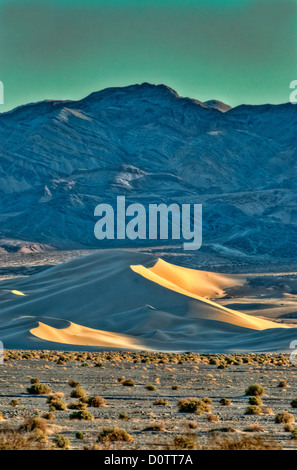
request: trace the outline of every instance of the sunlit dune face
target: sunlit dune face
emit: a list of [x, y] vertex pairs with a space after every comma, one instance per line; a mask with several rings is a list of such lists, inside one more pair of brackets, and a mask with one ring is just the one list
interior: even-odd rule
[[[200, 301], [195, 308], [193, 305], [190, 312], [184, 312], [193, 317], [227, 323], [245, 328], [257, 330], [262, 330], [274, 328], [289, 328], [292, 326], [282, 324], [252, 316], [230, 309], [213, 302], [202, 295], [210, 295], [216, 293], [223, 292], [223, 287], [229, 286], [228, 282], [232, 279], [233, 285], [239, 285], [235, 280], [237, 276], [231, 276], [189, 269], [176, 266], [159, 259], [153, 267], [147, 268], [142, 265], [130, 265], [131, 269], [145, 278], [175, 292]], [[244, 277], [239, 276], [240, 282], [244, 282]]]
[[27, 295], [17, 290], [12, 290], [11, 292], [16, 295], [22, 296], [26, 296]]
[[109, 347], [113, 347], [129, 349], [137, 349], [141, 350], [145, 347], [140, 344], [137, 340], [127, 335], [94, 329], [83, 326], [70, 322], [70, 326], [68, 328], [58, 329], [41, 322], [39, 322], [39, 326], [30, 330], [30, 333], [37, 337], [48, 341], [67, 344], [90, 346]]

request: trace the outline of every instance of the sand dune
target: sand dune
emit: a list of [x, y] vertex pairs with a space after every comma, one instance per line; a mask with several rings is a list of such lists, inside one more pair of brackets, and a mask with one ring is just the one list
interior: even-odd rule
[[45, 324], [39, 321], [39, 326], [30, 330], [30, 333], [41, 339], [53, 342], [77, 345], [98, 346], [109, 348], [115, 347], [125, 349], [144, 349], [138, 343], [136, 339], [128, 337], [128, 336], [90, 328], [79, 325], [71, 322], [68, 328], [58, 329]]
[[[0, 337], [6, 348], [60, 349], [97, 348], [145, 349], [211, 352], [242, 351], [275, 351], [288, 349], [290, 343], [296, 336], [296, 328], [236, 311], [218, 304], [215, 300], [224, 294], [224, 290], [231, 286], [242, 286], [245, 281], [245, 276], [233, 276], [188, 269], [172, 265], [151, 255], [123, 251], [107, 250], [67, 262], [26, 278], [10, 279], [0, 283]], [[24, 294], [15, 296], [12, 291]]]

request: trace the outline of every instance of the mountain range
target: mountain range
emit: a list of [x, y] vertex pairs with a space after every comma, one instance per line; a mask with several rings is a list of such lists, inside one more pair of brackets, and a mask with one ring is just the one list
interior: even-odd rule
[[203, 245], [206, 250], [229, 250], [233, 253], [278, 258], [296, 258], [297, 234], [297, 196], [295, 191], [297, 171], [297, 107], [290, 103], [277, 105], [243, 105], [233, 108], [216, 100], [204, 102], [180, 96], [168, 86], [144, 83], [121, 88], [110, 88], [94, 93], [79, 101], [46, 101], [24, 105], [0, 115], [0, 239], [22, 240], [69, 249], [79, 247], [102, 248], [122, 247], [118, 241], [98, 241], [94, 236], [94, 209], [99, 202], [114, 204], [118, 195], [125, 195], [128, 203], [138, 202], [146, 206], [151, 203], [203, 203]]

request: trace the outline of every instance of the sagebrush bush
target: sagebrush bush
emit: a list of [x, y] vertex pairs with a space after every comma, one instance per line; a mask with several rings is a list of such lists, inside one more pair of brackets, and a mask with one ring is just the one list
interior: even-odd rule
[[98, 438], [97, 438], [99, 442], [111, 442], [115, 441], [130, 442], [134, 442], [134, 441], [133, 437], [129, 434], [128, 434], [126, 430], [118, 428], [115, 426], [111, 428], [103, 427], [103, 430], [98, 434]]
[[51, 392], [51, 391], [50, 387], [44, 384], [33, 384], [31, 387], [27, 388], [28, 393], [32, 394], [41, 395], [46, 394], [50, 394]]
[[257, 396], [262, 396], [264, 393], [264, 389], [261, 385], [257, 384], [253, 384], [248, 387], [245, 392], [246, 395]]
[[283, 424], [287, 424], [292, 423], [295, 421], [295, 417], [290, 413], [286, 411], [278, 413], [275, 417], [275, 423]]
[[100, 396], [94, 396], [89, 398], [88, 403], [90, 407], [95, 407], [95, 408], [107, 406], [106, 405], [105, 399]]
[[92, 414], [86, 410], [79, 410], [81, 411], [77, 411], [71, 414], [69, 417], [72, 420], [93, 420], [94, 418]]
[[196, 398], [184, 398], [179, 400], [178, 404], [179, 412], [193, 413], [198, 415], [204, 412], [211, 412], [209, 404], [204, 402], [203, 400]]

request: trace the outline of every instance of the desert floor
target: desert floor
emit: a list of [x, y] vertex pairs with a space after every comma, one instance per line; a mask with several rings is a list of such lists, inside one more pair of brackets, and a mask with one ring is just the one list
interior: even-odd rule
[[[79, 400], [70, 396], [73, 389], [67, 382], [72, 379], [80, 383], [88, 397], [99, 396], [105, 399], [105, 407], [86, 407], [94, 418], [87, 421], [70, 419], [70, 415], [77, 410], [70, 409], [53, 411], [56, 419], [46, 421], [46, 429], [39, 439], [46, 441], [45, 446], [52, 448], [56, 436], [63, 435], [69, 439], [71, 449], [81, 449], [92, 446], [103, 428], [116, 426], [127, 431], [133, 437], [134, 443], [108, 442], [103, 445], [108, 448], [139, 449], [165, 449], [173, 445], [175, 436], [194, 437], [197, 447], [210, 446], [213, 438], [240, 439], [244, 436], [262, 436], [266, 441], [271, 436], [285, 449], [295, 448], [297, 442], [290, 432], [284, 430], [284, 424], [274, 423], [277, 413], [288, 411], [297, 420], [297, 408], [291, 407], [291, 401], [297, 397], [296, 385], [297, 369], [288, 358], [278, 354], [264, 355], [200, 355], [191, 353], [181, 354], [121, 352], [76, 353], [17, 351], [6, 351], [4, 364], [0, 365], [0, 411], [3, 418], [0, 424], [0, 443], [2, 430], [8, 427], [18, 429], [27, 417], [41, 416], [49, 410], [48, 395], [34, 395], [27, 392], [31, 378], [38, 378], [42, 384], [48, 385], [53, 393], [62, 393], [62, 401], [68, 405]], [[199, 414], [179, 412], [177, 404], [180, 399], [190, 397], [211, 398], [210, 410]], [[261, 414], [255, 415], [245, 414], [249, 398], [245, 393], [248, 386], [256, 383], [262, 385], [266, 391], [262, 397]], [[135, 386], [123, 386], [123, 379], [133, 379]], [[219, 403], [222, 398], [228, 398], [232, 404], [225, 406]], [[165, 399], [166, 406], [155, 404], [159, 398]], [[76, 437], [77, 431], [84, 433], [84, 440]], [[280, 381], [285, 379], [287, 383], [284, 388], [279, 386]], [[146, 388], [147, 384], [156, 386], [152, 391]], [[120, 419], [120, 413], [126, 414], [125, 419]], [[297, 427], [293, 421], [291, 428]]]

